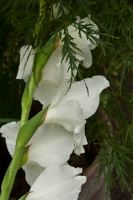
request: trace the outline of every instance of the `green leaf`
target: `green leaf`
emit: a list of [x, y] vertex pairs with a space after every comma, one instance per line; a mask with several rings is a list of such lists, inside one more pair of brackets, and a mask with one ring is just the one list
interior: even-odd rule
[[40, 125], [44, 122], [49, 105], [48, 107], [47, 105], [47, 107], [43, 109], [43, 110], [38, 113], [32, 118], [28, 121], [21, 127], [19, 132], [18, 135], [16, 143], [16, 149], [19, 148], [19, 149], [25, 147], [25, 146], [33, 135]]
[[41, 78], [42, 72], [42, 70], [48, 61], [52, 53], [56, 48], [58, 44], [59, 38], [57, 35], [54, 35], [46, 44], [45, 46], [40, 49], [39, 50], [36, 54], [35, 57], [33, 70], [33, 74], [32, 74], [35, 80], [35, 83], [38, 84]]
[[28, 119], [29, 113], [31, 107], [33, 95], [35, 90], [37, 86], [37, 85], [41, 79], [42, 75], [42, 71], [46, 64], [52, 53], [55, 49], [58, 43], [58, 38], [56, 35], [48, 41], [45, 45], [45, 46], [41, 48], [38, 52], [36, 52], [33, 65], [33, 70], [31, 76], [28, 81], [24, 90], [21, 103], [22, 107], [21, 122], [21, 126], [23, 126]]
[[2, 183], [0, 200], [7, 200], [12, 189], [13, 184], [15, 179], [15, 177], [19, 168], [20, 168], [21, 161], [25, 152], [25, 147], [28, 142], [33, 135], [37, 129], [43, 122], [45, 119], [45, 118], [47, 111], [48, 107], [45, 108], [37, 114], [31, 119], [28, 121], [21, 127], [17, 137], [16, 146], [12, 161], [11, 162], [5, 175]]
[[24, 150], [24, 152], [20, 162], [19, 167], [20, 169], [25, 163], [26, 165], [26, 163], [28, 160], [28, 158], [29, 146], [26, 146]]

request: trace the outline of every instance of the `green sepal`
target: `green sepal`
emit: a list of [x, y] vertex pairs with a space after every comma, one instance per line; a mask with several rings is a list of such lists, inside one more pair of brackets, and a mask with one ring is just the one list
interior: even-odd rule
[[31, 76], [30, 76], [25, 88], [24, 91], [22, 98], [21, 104], [22, 108], [21, 121], [21, 125], [19, 126], [23, 126], [28, 119], [29, 113], [31, 107], [33, 95], [39, 81], [41, 80], [43, 68], [44, 68], [52, 53], [57, 47], [59, 43], [60, 38], [56, 35], [55, 35], [46, 43], [44, 47], [43, 47], [39, 50], [36, 53], [34, 58], [33, 69]]
[[28, 142], [31, 138], [40, 125], [44, 122], [48, 108], [49, 106], [45, 108], [37, 114], [31, 119], [28, 121], [21, 127], [19, 132], [18, 135], [16, 143], [15, 151], [13, 157], [13, 158], [7, 170], [2, 183], [1, 190], [2, 191], [1, 193], [0, 200], [7, 200], [8, 197], [13, 185], [17, 171], [20, 167], [21, 163], [22, 165], [21, 161], [25, 152], [25, 147]]
[[29, 79], [25, 87], [21, 102], [22, 111], [21, 116], [21, 122], [20, 126], [23, 126], [28, 119], [30, 110], [32, 104], [32, 100], [33, 96], [36, 86], [35, 81], [33, 77], [33, 74], [30, 79], [29, 77]]
[[26, 146], [24, 150], [24, 152], [22, 158], [20, 162], [19, 168], [20, 168], [24, 165], [25, 165], [28, 160], [28, 158], [29, 146]]
[[20, 128], [17, 139], [16, 144], [16, 149], [24, 148], [33, 135], [40, 125], [44, 122], [47, 112], [49, 106], [47, 106], [47, 107], [43, 109], [43, 110], [38, 113], [32, 118], [28, 121]]
[[38, 84], [41, 79], [42, 75], [42, 70], [48, 61], [53, 51], [57, 48], [59, 41], [59, 37], [56, 35], [55, 35], [46, 43], [47, 44], [43, 47], [36, 53], [34, 61], [33, 70], [33, 74], [35, 81], [36, 84]]

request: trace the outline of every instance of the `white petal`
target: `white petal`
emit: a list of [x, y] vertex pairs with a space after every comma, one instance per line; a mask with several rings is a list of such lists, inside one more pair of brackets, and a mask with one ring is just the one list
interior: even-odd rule
[[59, 46], [52, 54], [49, 59], [46, 65], [43, 70], [43, 75], [42, 79], [45, 80], [51, 81], [53, 83], [57, 83], [55, 84], [59, 83], [62, 78], [61, 76], [62, 74], [63, 69], [61, 67], [62, 51], [61, 47]]
[[[52, 5], [52, 11], [53, 9], [52, 13], [53, 11], [53, 17], [56, 19], [61, 17], [62, 16], [62, 12], [59, 12], [60, 4], [60, 2], [59, 2], [57, 3], [56, 3]], [[64, 14], [68, 14], [68, 10], [63, 6], [63, 10]]]
[[84, 57], [82, 61], [82, 65], [86, 68], [89, 68], [92, 64], [92, 56], [90, 48], [88, 48], [88, 47], [84, 49]]
[[[81, 35], [79, 36], [79, 31], [72, 25], [71, 24], [68, 28], [70, 36], [71, 35], [73, 39], [73, 41], [82, 52], [77, 51], [77, 55], [76, 56], [80, 55], [81, 56], [82, 56], [81, 60], [83, 61], [83, 66], [87, 68], [89, 68], [92, 64], [92, 57], [91, 52], [90, 50], [95, 48], [96, 47], [96, 43], [94, 39], [90, 36], [91, 40], [87, 38], [85, 33], [82, 30], [80, 33]], [[85, 18], [81, 20], [80, 19], [76, 21], [82, 21], [82, 24], [90, 25], [91, 29], [95, 31], [98, 31], [98, 29], [97, 25], [93, 22], [92, 21], [88, 16], [87, 18]], [[99, 39], [99, 34], [93, 33], [92, 36], [97, 38], [95, 39]]]
[[[78, 51], [75, 53], [77, 53], [76, 55], [77, 59], [79, 55], [82, 56], [82, 60], [86, 60], [86, 56], [88, 56], [88, 59], [91, 58], [89, 62], [88, 68], [89, 67], [90, 67], [91, 62], [92, 64], [92, 56], [89, 54], [91, 54], [89, 45], [90, 43], [90, 42], [86, 37], [86, 35], [82, 32], [81, 31], [81, 36], [80, 38], [79, 33], [77, 29], [72, 25], [71, 24], [68, 28], [70, 34], [73, 38], [73, 41], [81, 51], [82, 52]], [[83, 65], [84, 67], [84, 63], [83, 61]], [[87, 67], [86, 64], [85, 67]]]
[[[86, 119], [93, 115], [96, 111], [98, 107], [99, 103], [100, 94], [105, 88], [109, 87], [109, 83], [107, 79], [103, 76], [93, 76], [92, 78], [88, 78], [81, 81], [80, 81], [73, 83], [70, 89], [66, 95], [63, 100], [64, 102], [68, 102], [70, 100], [76, 100], [78, 101], [80, 105], [83, 110], [83, 114], [85, 119]], [[86, 87], [87, 85], [87, 89]]]
[[[68, 67], [70, 67], [69, 60], [65, 61], [67, 60], [65, 58], [62, 63], [63, 73], [64, 80], [65, 80], [69, 81], [71, 77], [71, 69]], [[81, 59], [81, 55], [80, 57], [77, 53], [77, 55], [75, 55], [79, 61], [76, 62], [75, 65], [76, 63], [76, 68], [78, 68], [79, 64], [79, 62], [83, 60], [83, 56]], [[78, 69], [74, 69], [73, 72], [73, 73], [76, 78], [77, 70]]]
[[8, 123], [4, 125], [0, 128], [0, 133], [2, 133], [2, 138], [3, 136], [6, 140], [6, 142], [7, 148], [10, 154], [13, 155], [15, 149], [15, 145], [18, 132], [19, 127], [19, 123], [15, 122], [11, 122], [9, 123]]
[[60, 164], [64, 163], [69, 160], [69, 158], [74, 149], [74, 145], [73, 134], [70, 132], [69, 132], [61, 126], [52, 124], [48, 124], [50, 125], [42, 125], [38, 130], [31, 140], [30, 143], [31, 144], [29, 148], [29, 161], [33, 161], [37, 163], [41, 166], [45, 167], [56, 164]]
[[79, 192], [80, 194], [82, 183], [83, 185], [86, 181], [86, 177], [77, 175], [81, 173], [81, 169], [72, 167], [66, 164], [66, 165], [55, 166], [47, 168], [38, 178], [31, 188], [30, 192], [27, 198], [27, 200], [44, 200], [42, 199], [49, 200], [77, 200], [78, 198]]
[[20, 62], [18, 72], [16, 78], [17, 79], [24, 79], [26, 82], [29, 77], [32, 71], [33, 60], [34, 58], [34, 53], [32, 49], [32, 46], [30, 46], [26, 45], [28, 46], [23, 46], [20, 50]]
[[43, 70], [43, 74], [42, 79], [38, 85], [35, 92], [34, 97], [34, 99], [39, 100], [42, 104], [46, 106], [51, 103], [51, 102], [57, 93], [61, 93], [62, 87], [64, 86], [64, 82], [68, 82], [66, 81], [70, 80], [71, 76], [70, 69], [68, 73], [68, 70], [69, 64], [66, 62], [61, 63], [62, 55], [62, 51], [60, 47], [53, 52], [46, 65]]
[[25, 172], [25, 176], [27, 183], [31, 186], [43, 171], [45, 169], [43, 168], [38, 164], [33, 162], [28, 162], [27, 164], [23, 166], [23, 168]]
[[89, 17], [87, 17], [83, 19], [80, 20], [82, 21], [84, 25], [88, 25], [86, 24], [90, 25], [90, 27], [93, 31], [94, 29], [94, 33], [92, 33], [93, 37], [90, 36], [91, 40], [89, 39], [87, 44], [89, 45], [90, 49], [94, 49], [97, 45], [96, 41], [92, 38], [95, 37], [97, 39], [99, 39], [98, 28], [98, 26], [90, 19], [90, 15]]
[[[60, 99], [57, 104], [55, 104], [49, 108], [45, 119], [45, 123], [48, 124], [54, 123], [57, 124], [62, 125], [66, 129], [71, 132], [73, 133], [73, 137], [75, 146], [74, 148], [75, 153], [79, 155], [82, 153], [84, 153], [84, 150], [83, 145], [87, 144], [87, 142], [84, 129], [85, 130], [84, 126], [86, 122], [83, 116], [83, 113], [81, 108], [80, 105], [77, 100], [69, 100], [62, 103]], [[62, 98], [63, 100], [63, 97]]]
[[83, 49], [89, 45], [90, 43], [88, 42], [91, 42], [87, 40], [86, 36], [82, 31], [81, 34], [81, 38], [79, 35], [79, 31], [74, 27], [76, 26], [70, 25], [68, 28], [69, 33], [73, 39], [73, 41], [77, 46], [78, 48], [82, 50]]
[[60, 88], [58, 84], [56, 87], [56, 84], [54, 84], [49, 81], [41, 81], [38, 85], [35, 92], [34, 97], [34, 99], [39, 101], [42, 105], [45, 105], [45, 107], [49, 105], [53, 99], [56, 94], [60, 92], [59, 88]]
[[75, 127], [79, 126], [83, 126], [86, 122], [83, 117], [83, 113], [81, 108], [80, 105], [77, 100], [72, 100], [72, 98], [69, 102], [69, 100], [62, 103], [61, 101], [56, 104], [57, 105], [52, 106], [52, 104], [50, 108], [49, 108], [45, 119], [45, 123], [54, 123], [59, 124], [63, 126], [69, 131], [73, 132], [75, 128]]

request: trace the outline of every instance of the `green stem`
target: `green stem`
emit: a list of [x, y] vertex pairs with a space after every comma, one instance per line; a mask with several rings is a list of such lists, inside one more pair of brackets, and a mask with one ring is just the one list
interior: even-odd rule
[[[38, 49], [36, 54], [35, 54], [33, 66], [33, 70], [28, 82], [27, 83], [23, 93], [21, 105], [22, 105], [22, 112], [21, 117], [20, 128], [17, 139], [15, 151], [14, 155], [11, 162], [5, 175], [2, 183], [0, 200], [8, 200], [12, 189], [17, 172], [20, 167], [21, 162], [23, 155], [24, 154], [26, 145], [30, 139], [42, 122], [43, 117], [46, 112], [45, 109], [43, 112], [43, 110], [30, 120], [28, 122], [29, 113], [31, 108], [33, 96], [34, 93], [37, 85], [41, 79], [42, 75], [42, 71], [51, 55], [57, 46], [58, 42], [58, 38], [56, 35], [48, 41], [45, 46], [44, 46], [40, 49]], [[43, 5], [43, 12], [44, 10], [44, 6], [45, 4], [41, 5], [40, 6], [40, 10], [41, 9]], [[45, 2], [44, 0], [40, 0], [40, 3]], [[38, 30], [40, 31], [40, 24], [37, 26], [39, 26]]]
[[[33, 95], [36, 88], [36, 84], [38, 84], [41, 78], [42, 74], [42, 70], [46, 64], [49, 58], [56, 47], [56, 37], [53, 37], [43, 48], [39, 51], [38, 51], [36, 56], [35, 54], [35, 63], [34, 61], [35, 67], [35, 71], [33, 72], [32, 73], [30, 78], [25, 88], [22, 99], [22, 110], [20, 126], [20, 130], [17, 139], [14, 155], [11, 162], [5, 175], [2, 183], [0, 200], [9, 200], [9, 198], [15, 179], [18, 170], [24, 153], [26, 144], [30, 140], [29, 133], [26, 132], [25, 125], [27, 122], [29, 115], [30, 110], [31, 108]], [[38, 25], [36, 24], [37, 37], [40, 35], [41, 25], [44, 19], [45, 2], [44, 0], [40, 0], [40, 11], [39, 20], [41, 16], [41, 21]], [[35, 131], [36, 127], [33, 131], [32, 127], [34, 126], [34, 122], [30, 128], [31, 130], [31, 135], [33, 135]], [[23, 130], [21, 134], [21, 129], [25, 130], [24, 131]], [[43, 13], [42, 11], [43, 8]], [[36, 123], [36, 118], [35, 121]]]
[[[29, 81], [26, 85], [22, 99], [22, 108], [21, 125], [19, 133], [17, 139], [16, 147], [17, 147], [18, 142], [19, 144], [18, 148], [16, 148], [13, 158], [9, 167], [8, 172], [4, 178], [2, 185], [1, 194], [0, 200], [8, 200], [15, 178], [17, 171], [19, 168], [21, 159], [22, 159], [23, 154], [26, 145], [30, 139], [29, 137], [29, 133], [27, 133], [27, 132], [25, 126], [28, 122], [30, 123], [30, 121], [29, 121], [27, 122], [29, 114], [30, 109], [31, 107], [33, 94], [36, 88], [36, 86], [35, 79], [38, 84], [40, 80], [42, 75], [42, 71], [52, 53], [56, 47], [56, 37], [52, 37], [45, 46], [41, 49], [36, 58], [36, 62], [35, 75], [33, 72]], [[36, 118], [33, 119], [35, 119], [34, 122], [30, 128], [30, 130], [32, 126], [33, 128], [36, 121]], [[21, 129], [24, 129], [23, 134], [21, 133]], [[35, 132], [35, 128], [34, 130], [32, 130], [31, 134]], [[23, 143], [23, 140], [24, 141], [26, 142]]]
[[59, 38], [56, 35], [48, 41], [45, 46], [40, 49], [40, 50], [35, 56], [34, 64], [35, 66], [33, 70], [30, 78], [27, 84], [26, 85], [22, 98], [22, 104], [21, 102], [22, 107], [22, 111], [21, 118], [20, 127], [22, 127], [28, 119], [30, 110], [31, 108], [32, 103], [33, 95], [35, 91], [36, 87], [40, 81], [42, 77], [43, 70], [45, 66], [51, 55], [56, 48], [58, 41]]
[[30, 110], [31, 108], [33, 95], [36, 87], [35, 81], [33, 76], [33, 72], [31, 76], [31, 77], [28, 83], [26, 84], [22, 98], [21, 106], [22, 108], [21, 119], [20, 123], [20, 127], [21, 127], [25, 124], [28, 119]]
[[[36, 76], [35, 78], [33, 73], [32, 72], [31, 77], [28, 84], [26, 84], [26, 89], [25, 87], [24, 93], [22, 99], [22, 109], [21, 118], [20, 127], [22, 127], [28, 119], [30, 110], [31, 108], [33, 95], [36, 87], [36, 84], [38, 84], [39, 80], [36, 80]], [[39, 41], [40, 34], [45, 17], [45, 11], [46, 1], [44, 0], [39, 0], [39, 15], [37, 21], [35, 25], [35, 46], [38, 45], [38, 41]]]
[[39, 0], [39, 16], [37, 20], [37, 23], [35, 25], [35, 30], [34, 34], [35, 40], [35, 44], [34, 42], [35, 48], [38, 44], [39, 46], [39, 40], [40, 34], [42, 30], [43, 25], [45, 17], [45, 13], [46, 1], [44, 0]]
[[25, 147], [28, 142], [40, 125], [44, 122], [46, 115], [48, 107], [47, 107], [34, 116], [33, 118], [26, 122], [26, 124], [21, 127], [19, 131], [17, 140], [14, 154], [13, 158], [9, 166], [3, 181], [2, 183], [0, 200], [8, 200], [9, 198], [10, 192], [11, 194], [12, 187], [14, 183], [15, 178], [18, 170], [21, 166], [23, 155], [24, 157], [26, 147]]
[[[23, 150], [21, 149], [17, 149], [14, 154], [14, 158], [12, 160], [8, 169], [5, 177], [7, 178], [4, 178], [1, 189], [3, 192], [1, 193], [0, 200], [8, 200], [9, 198], [10, 192], [11, 194], [12, 187], [14, 183], [15, 178], [17, 173], [18, 168], [19, 170], [19, 165], [23, 154]], [[11, 184], [6, 184], [9, 183]]]

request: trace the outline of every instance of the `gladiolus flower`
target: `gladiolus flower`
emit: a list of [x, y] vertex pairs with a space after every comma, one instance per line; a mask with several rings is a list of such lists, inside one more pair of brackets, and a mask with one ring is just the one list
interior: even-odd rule
[[[45, 119], [45, 123], [53, 123], [58, 124], [63, 126], [69, 131], [74, 133], [75, 145], [75, 153], [80, 154], [84, 152], [83, 148], [82, 146], [86, 144], [87, 144], [87, 142], [84, 131], [84, 126], [86, 122], [85, 119], [86, 119], [92, 116], [96, 111], [98, 107], [100, 99], [100, 94], [102, 90], [109, 86], [109, 82], [107, 80], [104, 76], [94, 76], [94, 77], [73, 83], [71, 87], [67, 93], [66, 92], [62, 93], [62, 91], [53, 100], [49, 108]], [[80, 151], [79, 149], [80, 146]]]
[[[62, 126], [54, 124], [42, 124], [44, 125], [40, 126], [36, 132], [27, 145], [29, 146], [28, 153], [28, 159], [26, 164], [24, 168], [26, 172], [30, 171], [30, 167], [32, 172], [36, 168], [37, 170], [37, 163], [39, 168], [38, 170], [40, 171], [42, 166], [42, 168], [43, 168], [57, 164], [62, 164], [68, 161], [70, 156], [74, 149], [74, 142], [73, 133], [70, 132], [63, 128]], [[2, 137], [6, 138], [6, 142], [9, 153], [13, 156], [13, 155], [15, 148], [16, 139], [18, 134], [19, 125], [20, 124], [16, 122], [12, 122], [5, 125], [3, 125], [0, 129], [1, 134], [2, 132]], [[27, 180], [28, 178], [27, 182], [32, 182], [28, 177], [30, 176], [26, 174]], [[34, 172], [33, 174], [33, 178], [31, 179], [35, 179], [34, 176]]]
[[[41, 80], [35, 92], [34, 97], [37, 100], [44, 103], [45, 100], [45, 106], [47, 106], [51, 102], [54, 97], [61, 89], [61, 87], [62, 83], [67, 82], [71, 77], [71, 73], [69, 69], [68, 71], [69, 65], [69, 61], [63, 60], [63, 63], [62, 60], [62, 46], [63, 44], [61, 40], [60, 43], [56, 50], [53, 52], [44, 69], [43, 70], [43, 75]], [[69, 25], [68, 28], [69, 33], [72, 37], [74, 42], [81, 51], [76, 50], [75, 55], [78, 59], [79, 60], [76, 64], [78, 69], [79, 63], [83, 62], [82, 63], [82, 65], [87, 68], [91, 66], [92, 62], [91, 48], [92, 49], [96, 48], [96, 43], [93, 38], [89, 39], [88, 39], [83, 31], [81, 31], [81, 36], [80, 38], [78, 30], [73, 26], [75, 25]], [[34, 56], [34, 51], [31, 46], [25, 46], [21, 48], [20, 53], [20, 63], [18, 73], [16, 78], [19, 79], [24, 79], [26, 82], [32, 71]], [[82, 19], [83, 24], [90, 24], [94, 30], [98, 30], [98, 29], [97, 25], [93, 22], [91, 21], [89, 17]], [[98, 39], [99, 35], [95, 33], [94, 32], [94, 36]], [[41, 96], [37, 94], [41, 92]], [[80, 21], [79, 19], [76, 21]]]

